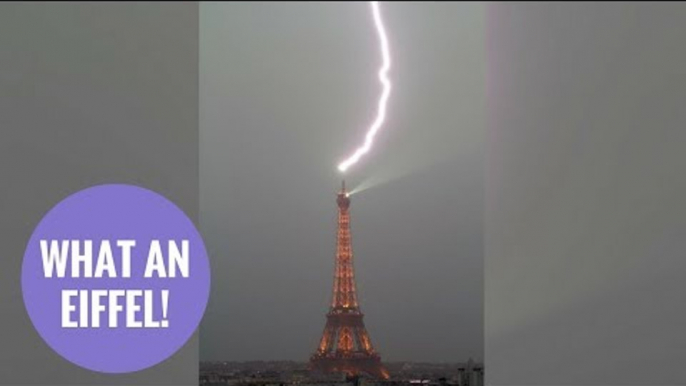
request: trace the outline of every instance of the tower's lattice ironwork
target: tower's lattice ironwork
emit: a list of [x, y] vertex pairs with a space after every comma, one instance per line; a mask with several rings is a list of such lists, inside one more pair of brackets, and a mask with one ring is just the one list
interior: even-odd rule
[[317, 351], [312, 355], [310, 362], [313, 369], [328, 372], [342, 372], [352, 375], [368, 374], [375, 377], [384, 379], [388, 378], [388, 373], [381, 362], [380, 356], [374, 349], [367, 331], [363, 322], [363, 315], [360, 309], [357, 294], [354, 273], [350, 228], [350, 198], [343, 181], [341, 191], [337, 194], [338, 216], [337, 245], [335, 263], [333, 294], [329, 311], [326, 316], [327, 320]]

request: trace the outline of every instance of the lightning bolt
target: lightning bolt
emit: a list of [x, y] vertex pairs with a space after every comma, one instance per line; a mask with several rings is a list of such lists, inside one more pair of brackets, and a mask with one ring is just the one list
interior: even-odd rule
[[389, 45], [379, 6], [378, 1], [371, 1], [370, 4], [372, 11], [374, 22], [377, 32], [380, 44], [382, 57], [382, 65], [378, 72], [378, 78], [383, 87], [383, 90], [378, 102], [377, 116], [369, 128], [365, 137], [364, 143], [354, 151], [355, 152], [338, 165], [339, 172], [344, 172], [351, 166], [355, 164], [361, 157], [369, 151], [372, 146], [375, 136], [385, 121], [387, 102], [389, 98], [392, 86], [388, 74], [391, 64]]

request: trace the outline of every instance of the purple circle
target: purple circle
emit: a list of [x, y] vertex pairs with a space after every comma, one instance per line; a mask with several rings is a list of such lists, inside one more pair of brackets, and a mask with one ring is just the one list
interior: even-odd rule
[[[35, 328], [49, 346], [67, 360], [90, 370], [107, 373], [127, 373], [148, 368], [168, 358], [183, 346], [195, 331], [204, 313], [210, 291], [210, 269], [206, 250], [201, 237], [193, 223], [175, 204], [155, 192], [131, 185], [112, 184], [91, 187], [71, 195], [52, 208], [35, 228], [26, 248], [22, 270], [22, 287], [25, 306]], [[83, 277], [89, 271], [84, 263], [79, 263], [79, 277], [72, 277], [72, 245], [88, 251], [86, 240], [92, 240], [92, 257], [91, 274], [100, 273], [102, 277]], [[67, 240], [65, 249], [67, 258], [63, 277], [59, 277], [61, 257], [59, 253], [54, 254], [55, 259], [50, 264], [51, 240], [56, 240], [54, 251], [60, 252], [63, 240]], [[117, 240], [133, 240], [136, 244], [130, 250], [130, 277], [125, 277], [125, 243], [117, 246]], [[52, 277], [46, 277], [41, 240], [45, 240], [47, 265], [53, 268]], [[63, 308], [63, 294], [71, 294], [64, 303], [73, 306], [64, 319]], [[149, 251], [156, 251], [157, 239], [162, 253], [149, 258]], [[169, 291], [165, 314], [164, 308], [164, 290]], [[106, 310], [97, 312], [94, 319], [92, 311], [100, 309], [98, 304], [106, 306]], [[184, 253], [183, 240], [188, 240], [188, 253]], [[107, 241], [112, 251], [112, 259], [108, 259]], [[100, 327], [93, 327], [93, 319], [99, 320]], [[103, 293], [96, 290], [107, 290], [106, 296], [92, 296]], [[154, 262], [163, 262], [153, 271]], [[151, 277], [144, 278], [147, 266]], [[117, 277], [108, 277], [108, 273], [114, 273]], [[93, 308], [93, 298], [99, 299]], [[168, 277], [157, 277], [165, 272]], [[172, 266], [176, 275], [171, 277]], [[124, 310], [116, 311], [120, 304]], [[114, 262], [114, 269], [107, 262]], [[136, 312], [136, 304], [142, 308]], [[143, 327], [136, 327], [139, 321]]]

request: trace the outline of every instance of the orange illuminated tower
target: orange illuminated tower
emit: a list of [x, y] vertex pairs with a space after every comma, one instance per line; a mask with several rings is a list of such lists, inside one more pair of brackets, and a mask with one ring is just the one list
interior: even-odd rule
[[343, 372], [349, 375], [367, 374], [371, 376], [383, 379], [388, 379], [388, 373], [382, 364], [379, 354], [375, 352], [368, 333], [363, 322], [363, 315], [360, 309], [357, 295], [354, 274], [350, 229], [350, 198], [343, 182], [341, 191], [337, 194], [338, 216], [337, 247], [336, 252], [333, 294], [325, 328], [317, 350], [310, 359], [311, 367], [315, 370], [327, 372]]

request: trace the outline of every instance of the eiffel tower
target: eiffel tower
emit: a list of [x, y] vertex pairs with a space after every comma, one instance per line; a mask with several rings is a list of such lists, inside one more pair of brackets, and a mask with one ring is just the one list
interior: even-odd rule
[[355, 284], [350, 229], [350, 198], [343, 181], [341, 190], [337, 195], [338, 219], [337, 243], [333, 291], [333, 295], [329, 311], [326, 316], [327, 320], [317, 351], [311, 356], [310, 365], [312, 369], [327, 372], [343, 372], [350, 376], [355, 376], [363, 374], [382, 379], [389, 379], [389, 374], [382, 364], [379, 354], [374, 350], [368, 333], [363, 322], [363, 315], [360, 309]]

